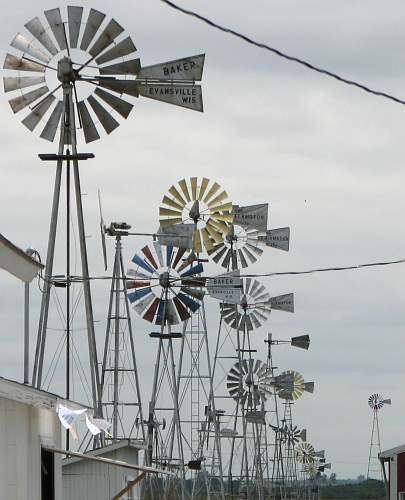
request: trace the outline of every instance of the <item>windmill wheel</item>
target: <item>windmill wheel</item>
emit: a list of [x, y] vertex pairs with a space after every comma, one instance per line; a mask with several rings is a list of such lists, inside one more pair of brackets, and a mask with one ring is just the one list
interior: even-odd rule
[[182, 260], [187, 251], [186, 249], [175, 249], [170, 246], [164, 247], [155, 241], [152, 248], [146, 245], [142, 250], [142, 255], [135, 254], [132, 261], [138, 268], [128, 270], [128, 276], [135, 278], [127, 281], [128, 299], [134, 306], [135, 311], [146, 320], [159, 325], [166, 324], [172, 325], [187, 320], [190, 316], [190, 312], [196, 312], [200, 306], [200, 301], [203, 297], [204, 293], [193, 278], [202, 273], [203, 267], [201, 263], [192, 266], [185, 270], [190, 264], [190, 259]]
[[315, 460], [312, 462], [304, 465], [303, 470], [311, 479], [315, 479], [317, 477], [319, 470], [319, 462]]
[[8, 101], [14, 113], [26, 110], [30, 105], [30, 111], [21, 122], [32, 132], [42, 120], [44, 124], [40, 137], [53, 142], [63, 113], [63, 87], [72, 85], [74, 89], [75, 101], [78, 117], [86, 142], [91, 142], [100, 138], [95, 122], [99, 122], [108, 135], [119, 125], [118, 118], [127, 118], [132, 109], [133, 105], [115, 94], [125, 94], [137, 98], [139, 94], [134, 77], [141, 70], [139, 59], [127, 59], [137, 50], [130, 37], [124, 37], [124, 28], [113, 19], [107, 21], [106, 15], [92, 8], [85, 16], [83, 7], [68, 6], [65, 21], [59, 8], [44, 11], [44, 19], [36, 17], [25, 24], [27, 34], [18, 33], [12, 41], [11, 46], [19, 54], [7, 53], [3, 68], [10, 71], [10, 76], [4, 76], [4, 91], [18, 94]]
[[207, 251], [212, 260], [226, 269], [235, 270], [248, 267], [249, 264], [254, 264], [263, 253], [262, 247], [265, 246], [266, 236], [266, 231], [262, 231], [252, 228], [245, 227], [235, 224], [228, 224], [227, 234], [224, 240], [218, 243], [214, 241], [211, 242], [212, 248]]
[[177, 185], [172, 185], [163, 199], [159, 211], [159, 220], [161, 225], [189, 223], [194, 223], [196, 228], [193, 239], [194, 245], [194, 250], [198, 253], [202, 252], [203, 245], [207, 251], [212, 248], [214, 244], [223, 242], [228, 229], [227, 222], [232, 222], [233, 218], [232, 211], [232, 204], [229, 200], [227, 192], [223, 190], [218, 183], [205, 178], [192, 177], [192, 178], [180, 180]]
[[316, 459], [315, 454], [315, 450], [312, 445], [306, 442], [304, 442], [300, 444], [295, 448], [296, 461], [302, 464], [308, 464], [313, 463]]
[[313, 393], [314, 387], [314, 382], [305, 382], [303, 376], [299, 373], [293, 370], [289, 370], [282, 373], [276, 377], [277, 383], [277, 392], [278, 396], [282, 399], [294, 401], [298, 399], [304, 392], [304, 391]]
[[235, 401], [239, 401], [242, 405], [246, 404], [248, 408], [256, 407], [261, 402], [267, 400], [267, 395], [271, 394], [271, 383], [273, 379], [270, 372], [262, 361], [250, 359], [236, 363], [231, 369], [227, 377], [227, 388], [230, 395]]
[[306, 436], [306, 432], [304, 428], [304, 430], [299, 430], [297, 426], [293, 426], [291, 425], [289, 426], [285, 424], [282, 429], [283, 440], [293, 445], [301, 441], [305, 441]]
[[243, 290], [241, 302], [242, 313], [239, 313], [235, 305], [225, 303], [221, 304], [221, 314], [224, 321], [234, 329], [243, 330], [245, 327], [249, 332], [259, 327], [269, 318], [271, 311], [270, 297], [266, 290], [265, 286], [261, 285], [259, 281], [248, 278], [243, 280]]
[[385, 403], [386, 404], [391, 404], [391, 399], [383, 399], [383, 397], [379, 394], [372, 394], [368, 399], [368, 403], [371, 408], [375, 411], [381, 410]]

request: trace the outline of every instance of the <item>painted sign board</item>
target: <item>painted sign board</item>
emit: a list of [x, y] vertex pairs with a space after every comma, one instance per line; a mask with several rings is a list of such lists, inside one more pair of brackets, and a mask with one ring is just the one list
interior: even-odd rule
[[239, 271], [228, 273], [207, 279], [207, 290], [209, 295], [214, 298], [223, 302], [233, 304], [240, 304], [241, 297], [242, 283], [240, 276]]
[[164, 102], [193, 110], [203, 112], [202, 89], [200, 85], [163, 84], [165, 83], [154, 84], [146, 83], [144, 84], [138, 84], [137, 87], [140, 95], [152, 99]]
[[201, 54], [195, 56], [187, 57], [141, 68], [137, 75], [137, 79], [168, 80], [176, 80], [201, 81], [204, 66], [205, 54]]
[[267, 231], [268, 211], [268, 204], [256, 204], [258, 205], [244, 206], [234, 205], [233, 210], [234, 218], [233, 223], [248, 228], [252, 229], [256, 229], [260, 231]]
[[270, 298], [270, 305], [272, 309], [285, 311], [288, 312], [294, 312], [294, 297], [293, 293], [288, 293], [290, 294], [286, 294]]
[[193, 249], [193, 236], [195, 229], [194, 224], [177, 224], [175, 225], [164, 225], [160, 226], [157, 236], [160, 245], [171, 246], [181, 248]]
[[275, 248], [286, 251], [289, 251], [290, 234], [290, 230], [289, 226], [284, 228], [272, 229], [267, 231], [265, 239], [266, 245]]

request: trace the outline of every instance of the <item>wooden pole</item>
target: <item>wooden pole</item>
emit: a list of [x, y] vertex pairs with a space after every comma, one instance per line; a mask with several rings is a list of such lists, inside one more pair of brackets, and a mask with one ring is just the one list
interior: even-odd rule
[[111, 500], [117, 500], [122, 498], [124, 494], [125, 494], [131, 490], [136, 484], [144, 479], [146, 475], [146, 472], [141, 472], [143, 473], [139, 474], [137, 478], [129, 482], [128, 482], [127, 486], [115, 495]]

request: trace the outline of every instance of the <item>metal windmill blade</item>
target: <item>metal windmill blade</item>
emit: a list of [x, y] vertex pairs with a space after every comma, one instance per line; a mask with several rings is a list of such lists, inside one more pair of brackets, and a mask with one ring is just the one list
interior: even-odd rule
[[187, 320], [190, 316], [190, 311], [195, 312], [199, 307], [203, 294], [200, 289], [189, 285], [188, 278], [202, 274], [203, 268], [201, 263], [194, 265], [185, 271], [181, 268], [183, 264], [182, 259], [187, 249], [161, 246], [158, 242], [154, 242], [153, 247], [147, 246], [141, 249], [142, 253], [133, 255], [132, 261], [137, 267], [128, 271], [128, 276], [135, 278], [127, 280], [128, 298], [137, 313], [146, 320], [159, 325], [166, 324], [172, 325]]
[[[7, 74], [4, 78], [4, 91], [19, 93], [8, 101], [14, 113], [29, 109], [22, 123], [33, 132], [42, 120], [44, 125], [40, 137], [53, 142], [63, 114], [63, 85], [74, 87], [74, 105], [85, 141], [90, 142], [100, 139], [100, 127], [109, 135], [119, 124], [119, 119], [127, 119], [133, 107], [132, 103], [123, 98], [123, 94], [136, 98], [140, 95], [202, 112], [202, 97], [201, 86], [194, 83], [202, 78], [204, 55], [199, 55], [142, 68], [139, 59], [133, 56], [137, 49], [130, 37], [125, 36], [123, 27], [114, 19], [108, 20], [105, 14], [92, 8], [88, 11], [82, 7], [68, 6], [66, 11], [56, 8], [45, 11], [43, 18], [36, 17], [25, 24], [26, 33], [18, 33], [11, 42], [12, 52], [6, 55], [3, 67]], [[60, 86], [51, 86], [52, 73], [60, 80]], [[82, 87], [86, 87], [86, 97], [78, 98]], [[22, 71], [31, 76], [21, 76]]]
[[105, 270], [107, 270], [107, 261], [106, 240], [106, 226], [104, 222], [101, 203], [101, 194], [99, 189], [98, 192], [99, 211], [100, 221], [100, 231], [102, 247], [104, 266]]
[[159, 209], [159, 221], [161, 226], [194, 223], [195, 227], [193, 238], [195, 253], [201, 253], [204, 247], [207, 251], [215, 244], [222, 243], [228, 230], [227, 224], [233, 220], [232, 209], [232, 204], [229, 200], [228, 195], [217, 182], [204, 178], [193, 177], [180, 180], [176, 185], [172, 185], [164, 196]]
[[239, 309], [233, 304], [225, 303], [220, 304], [222, 319], [229, 325], [235, 329], [251, 331], [260, 327], [269, 318], [272, 309], [282, 310], [292, 312], [293, 310], [293, 293], [271, 298], [264, 285], [261, 285], [259, 281], [251, 278], [247, 278], [242, 280], [242, 294]]
[[298, 445], [295, 449], [295, 454], [297, 462], [301, 463], [302, 464], [308, 464], [313, 463], [316, 459], [315, 454], [315, 450], [312, 445], [306, 442], [303, 442]]
[[292, 427], [292, 423], [290, 426], [286, 425], [285, 424], [282, 430], [283, 434], [283, 440], [284, 440], [290, 444], [293, 445], [301, 441], [306, 441], [306, 429], [300, 430], [296, 425]]
[[377, 411], [381, 410], [385, 403], [391, 405], [391, 399], [384, 399], [380, 394], [374, 393], [368, 398], [368, 403], [371, 409], [375, 411]]
[[314, 461], [303, 465], [303, 472], [307, 474], [311, 479], [315, 479], [317, 476], [319, 472], [319, 462], [315, 460]]
[[227, 388], [230, 395], [234, 400], [249, 408], [254, 408], [262, 402], [266, 401], [268, 395], [272, 394], [271, 389], [273, 379], [270, 372], [262, 361], [258, 360], [250, 359], [238, 362], [232, 367], [227, 376]]
[[208, 254], [213, 261], [226, 269], [235, 270], [245, 268], [254, 263], [259, 259], [263, 252], [263, 232], [255, 228], [243, 227], [232, 223], [227, 225], [225, 232], [226, 236], [223, 242], [216, 242], [210, 239], [211, 248], [208, 249]]
[[282, 399], [293, 401], [297, 400], [305, 392], [313, 392], [314, 388], [314, 382], [305, 382], [303, 376], [299, 373], [295, 371], [291, 370], [287, 370], [279, 375], [277, 378], [278, 380], [278, 384], [276, 388], [278, 396]]

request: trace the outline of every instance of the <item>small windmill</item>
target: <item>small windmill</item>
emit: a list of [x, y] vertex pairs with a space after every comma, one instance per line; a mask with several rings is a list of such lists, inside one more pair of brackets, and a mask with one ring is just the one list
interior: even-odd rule
[[208, 253], [212, 257], [213, 261], [219, 264], [224, 268], [233, 270], [245, 268], [252, 264], [254, 264], [263, 253], [263, 247], [268, 246], [289, 252], [290, 230], [288, 227], [276, 229], [267, 229], [268, 213], [268, 204], [258, 204], [260, 205], [244, 206], [233, 205], [232, 211], [234, 216], [232, 221], [227, 224], [226, 237], [223, 242], [218, 242], [212, 241], [212, 247], [208, 249]]
[[[218, 373], [218, 368], [222, 368], [226, 372], [223, 360], [228, 359], [236, 347], [237, 362], [249, 361], [253, 351], [250, 346], [250, 334], [267, 320], [272, 309], [293, 312], [293, 294], [272, 298], [257, 280], [246, 279], [243, 283], [242, 297], [240, 302], [236, 304], [225, 299], [221, 307], [221, 318], [217, 336], [213, 375], [220, 379], [224, 376]], [[264, 246], [271, 246], [285, 250], [289, 250], [289, 228], [284, 228], [273, 233], [267, 230], [268, 204], [245, 206], [233, 205], [232, 210], [233, 218], [231, 222], [226, 221], [225, 238], [218, 242], [210, 238], [206, 248], [210, 258], [229, 272], [237, 272], [255, 263], [262, 254]], [[239, 419], [242, 428], [240, 437], [236, 434], [230, 438], [230, 444], [228, 472], [228, 482], [231, 488], [233, 478], [238, 478], [245, 486], [248, 492], [253, 488], [258, 495], [263, 495], [262, 466], [269, 472], [268, 461], [264, 459], [265, 445], [260, 441], [265, 434], [261, 428], [259, 433], [253, 432], [255, 437], [248, 442], [246, 436], [247, 428], [246, 415], [251, 418], [253, 411], [258, 412], [258, 408], [244, 409], [238, 402], [233, 413], [234, 422], [233, 426], [235, 431]], [[235, 452], [236, 439], [241, 443], [239, 456]], [[247, 449], [250, 443], [252, 452], [249, 457]], [[274, 236], [281, 241], [275, 243]], [[243, 465], [238, 469], [238, 461]], [[257, 484], [250, 482], [252, 477]]]
[[[101, 369], [101, 389], [102, 405], [108, 419], [112, 421], [111, 441], [115, 442], [121, 439], [133, 439], [138, 436], [144, 443], [146, 438], [143, 423], [143, 414], [140, 387], [135, 348], [135, 344], [127, 294], [127, 283], [122, 252], [122, 238], [129, 237], [131, 226], [124, 222], [112, 222], [108, 227], [104, 222], [99, 191], [100, 230], [105, 270], [107, 270], [106, 236], [110, 237], [115, 239], [115, 252], [111, 283], [103, 357]], [[140, 430], [140, 435], [135, 437], [134, 432]]]
[[378, 474], [381, 479], [382, 477], [382, 472], [380, 463], [377, 454], [381, 452], [381, 444], [379, 422], [378, 415], [384, 405], [391, 405], [391, 399], [384, 399], [379, 393], [373, 393], [368, 399], [368, 404], [373, 412], [373, 419], [370, 442], [367, 472], [367, 480], [374, 474]]
[[[277, 392], [279, 398], [283, 400], [285, 405], [283, 419], [282, 417], [283, 426], [290, 428], [294, 426], [292, 415], [292, 405], [306, 392], [313, 393], [314, 389], [314, 382], [305, 382], [304, 377], [296, 371], [292, 370], [288, 370], [283, 372], [278, 377], [286, 383]], [[299, 490], [297, 468], [297, 458], [299, 453], [303, 454], [307, 452], [309, 457], [311, 453], [310, 445], [306, 446], [307, 442], [299, 444], [297, 450], [295, 447], [295, 441], [284, 440], [284, 444], [283, 457], [285, 485], [286, 489], [292, 491]]]
[[[263, 470], [267, 469], [265, 438], [265, 414], [264, 405], [266, 397], [260, 396], [260, 385], [255, 389], [257, 377], [272, 380], [271, 374], [262, 374], [263, 370], [267, 370], [266, 364], [261, 363], [260, 369], [252, 357], [254, 352], [251, 346], [250, 336], [268, 320], [272, 310], [279, 310], [293, 313], [294, 307], [293, 293], [272, 298], [264, 286], [257, 280], [247, 278], [242, 280], [242, 293], [240, 301], [235, 304], [229, 303], [225, 300], [221, 305], [221, 326], [218, 334], [215, 358], [215, 366], [222, 366], [223, 359], [229, 359], [229, 352], [224, 351], [225, 341], [230, 339], [233, 348], [236, 352], [237, 363], [228, 373], [228, 381], [235, 389], [238, 383], [241, 390], [248, 388], [246, 381], [250, 383], [252, 393], [246, 398], [242, 397], [235, 399], [236, 404], [231, 417], [233, 429], [239, 429], [240, 435], [233, 436], [230, 440], [230, 446], [228, 472], [228, 481], [233, 477], [238, 477], [245, 485], [250, 494], [261, 494], [263, 487], [261, 480], [263, 476]], [[241, 467], [238, 472], [238, 461]], [[221, 396], [217, 394], [218, 400]]]
[[[291, 416], [291, 411], [284, 414], [284, 418], [280, 417], [279, 406], [279, 398], [277, 394], [280, 393], [288, 398], [297, 393], [296, 381], [297, 377], [296, 372], [290, 370], [277, 376], [278, 383], [277, 389], [274, 393], [272, 400], [273, 405], [269, 412], [270, 427], [275, 433], [272, 477], [271, 477], [273, 488], [282, 498], [287, 494], [287, 485], [291, 489], [291, 480], [288, 485], [286, 481], [289, 470], [293, 467], [293, 455], [292, 451], [297, 443], [305, 441], [307, 433], [305, 429], [299, 430], [297, 426], [293, 424], [292, 419], [287, 422], [286, 416]], [[270, 373], [275, 377], [275, 368], [273, 362], [273, 346], [286, 345], [290, 345], [297, 348], [308, 350], [310, 345], [310, 338], [308, 334], [293, 337], [289, 340], [285, 340], [275, 339], [271, 333], [268, 333], [267, 339], [264, 341], [267, 345], [267, 366]], [[311, 384], [306, 388], [311, 390]]]

